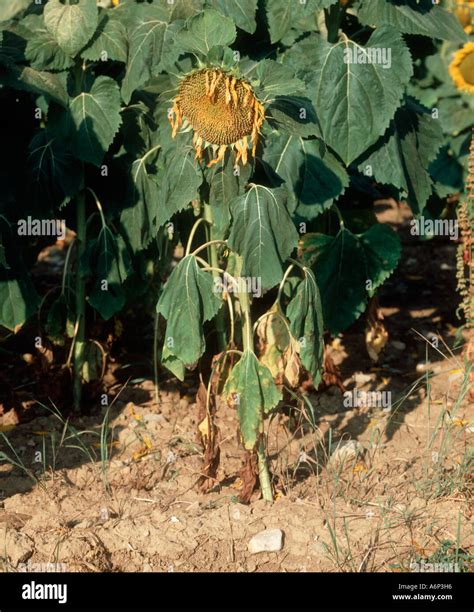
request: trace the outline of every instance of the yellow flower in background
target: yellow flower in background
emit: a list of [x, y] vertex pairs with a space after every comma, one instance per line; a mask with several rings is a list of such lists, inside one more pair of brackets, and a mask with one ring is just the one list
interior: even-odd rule
[[227, 149], [237, 150], [236, 165], [241, 161], [246, 166], [250, 147], [253, 157], [255, 155], [261, 128], [265, 118], [264, 107], [257, 99], [250, 85], [246, 82], [220, 69], [208, 68], [189, 73], [182, 81], [169, 118], [173, 129], [173, 139], [181, 127], [183, 131], [193, 130], [194, 134], [193, 141], [196, 152], [196, 159], [202, 159], [203, 151], [208, 148], [212, 149], [214, 157], [207, 166], [212, 166], [223, 160]]
[[474, 42], [468, 42], [459, 50], [455, 54], [452, 62], [449, 67], [449, 72], [458, 90], [467, 92], [474, 93]]
[[456, 5], [454, 8], [454, 13], [463, 27], [465, 32], [469, 34], [473, 32], [474, 1], [474, 0], [456, 0]]

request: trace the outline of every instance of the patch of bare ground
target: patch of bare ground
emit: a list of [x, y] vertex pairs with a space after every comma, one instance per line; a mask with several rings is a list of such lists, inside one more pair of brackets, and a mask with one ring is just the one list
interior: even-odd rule
[[[404, 389], [389, 384], [383, 372], [373, 372], [345, 383], [362, 391], [389, 388], [393, 393], [391, 413], [375, 406], [348, 408], [340, 391], [334, 388], [310, 398], [314, 411], [312, 424], [304, 404], [277, 416], [269, 423], [268, 440], [277, 499], [272, 506], [256, 498], [249, 506], [238, 503], [237, 497], [241, 483], [237, 476], [243, 458], [236, 434], [236, 415], [224, 405], [219, 406], [217, 422], [220, 431], [221, 465], [214, 488], [205, 496], [195, 487], [202, 469], [202, 449], [196, 441], [198, 406], [189, 398], [180, 398], [178, 393], [162, 392], [158, 408], [151, 400], [139, 404], [133, 401], [134, 389], [126, 390], [108, 412], [110, 429], [105, 452], [96, 418], [85, 417], [65, 426], [59, 418], [42, 417], [9, 432], [7, 454], [17, 453], [17, 467], [4, 462], [1, 469], [0, 552], [4, 570], [16, 571], [34, 563], [64, 563], [69, 571], [393, 571], [408, 569], [411, 561], [431, 558], [450, 541], [463, 559], [472, 552], [473, 537], [471, 516], [473, 411], [468, 399], [465, 373], [456, 357], [433, 363], [434, 374]], [[278, 553], [249, 554], [248, 540], [265, 528], [280, 528], [284, 533], [284, 546]], [[351, 452], [339, 452], [346, 440], [358, 440]], [[140, 385], [141, 391], [151, 391], [149, 381]]]

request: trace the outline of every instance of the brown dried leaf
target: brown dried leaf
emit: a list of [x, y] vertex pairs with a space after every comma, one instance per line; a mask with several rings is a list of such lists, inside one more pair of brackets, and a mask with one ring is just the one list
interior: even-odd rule
[[258, 478], [258, 474], [257, 459], [255, 453], [247, 451], [245, 457], [243, 466], [239, 473], [239, 476], [242, 482], [242, 488], [238, 498], [241, 503], [250, 503], [253, 494], [257, 486]]
[[367, 320], [365, 334], [366, 349], [371, 359], [375, 362], [377, 362], [381, 353], [388, 342], [389, 335], [383, 323], [383, 316], [379, 308], [377, 296], [374, 296], [369, 302], [367, 313]]
[[301, 363], [299, 355], [300, 344], [292, 337], [289, 331], [289, 327], [285, 323], [285, 318], [276, 304], [259, 323], [256, 330], [259, 339], [260, 355], [259, 359], [270, 371], [276, 383], [281, 385], [285, 381], [293, 388], [298, 387], [301, 371]]
[[204, 448], [204, 464], [201, 475], [198, 481], [198, 485], [202, 492], [208, 492], [215, 484], [220, 461], [219, 431], [214, 421], [214, 418], [216, 410], [215, 395], [211, 393], [209, 400], [208, 410], [206, 407], [207, 401], [207, 390], [202, 379], [196, 395], [196, 402], [199, 408], [198, 427], [198, 435]]
[[323, 386], [329, 387], [334, 385], [338, 387], [344, 394], [345, 388], [343, 384], [342, 379], [341, 373], [339, 368], [334, 362], [329, 352], [328, 348], [324, 344], [324, 371], [322, 379]]

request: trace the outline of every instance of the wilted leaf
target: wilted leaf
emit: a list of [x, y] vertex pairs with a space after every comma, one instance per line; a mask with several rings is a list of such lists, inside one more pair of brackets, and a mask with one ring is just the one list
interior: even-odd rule
[[345, 190], [349, 183], [348, 175], [345, 169], [328, 150], [324, 150], [324, 146], [319, 140], [306, 140], [292, 136], [273, 134], [266, 147], [263, 158], [271, 167], [287, 184], [289, 195], [289, 209], [296, 211], [302, 218], [312, 219], [330, 207], [335, 199]]
[[213, 290], [214, 286], [212, 275], [201, 270], [194, 256], [188, 255], [182, 259], [169, 278], [157, 305], [157, 312], [161, 313], [167, 321], [165, 344], [169, 355], [174, 355], [188, 367], [193, 367], [205, 350], [205, 341], [203, 331], [203, 323], [215, 317], [221, 305], [221, 300]]
[[397, 110], [395, 117], [383, 137], [377, 142], [359, 167], [362, 172], [370, 172], [377, 182], [395, 186], [402, 191], [401, 196], [406, 197], [415, 215], [421, 214], [426, 203], [432, 192], [433, 184], [428, 171], [429, 164], [435, 157], [443, 141], [443, 134], [438, 120], [432, 118], [430, 114], [412, 100], [407, 100], [406, 105]]
[[289, 323], [286, 319], [278, 306], [274, 305], [271, 310], [267, 312], [262, 320], [258, 324], [256, 331], [260, 341], [260, 355], [259, 359], [270, 371], [276, 383], [281, 385], [285, 381], [292, 387], [296, 387], [299, 381], [301, 364], [299, 355], [300, 345], [290, 333]]
[[334, 335], [344, 330], [360, 316], [365, 309], [369, 290], [374, 290], [394, 271], [400, 256], [400, 246], [398, 237], [388, 225], [376, 224], [359, 236], [342, 227], [335, 237], [318, 234], [308, 234], [303, 237], [305, 258], [314, 263], [313, 267], [321, 295], [325, 325]]
[[321, 299], [314, 275], [309, 269], [304, 269], [304, 279], [299, 283], [294, 296], [287, 306], [287, 316], [290, 322], [290, 329], [293, 337], [298, 341], [300, 358], [307, 371], [311, 374], [314, 386], [317, 387], [321, 379], [322, 369], [323, 343], [323, 335], [324, 329]]
[[246, 350], [240, 360], [234, 367], [224, 386], [223, 396], [236, 407], [242, 436], [245, 448], [251, 450], [255, 447], [263, 425], [263, 415], [270, 412], [282, 398], [274, 382], [270, 370], [260, 363], [252, 351]]
[[286, 192], [281, 189], [271, 189], [258, 185], [252, 185], [247, 193], [236, 198], [231, 205], [231, 209], [233, 220], [229, 240], [229, 247], [243, 257], [242, 275], [261, 279], [263, 289], [269, 289], [281, 281], [283, 274], [283, 263], [296, 247], [298, 240], [298, 235], [296, 230], [285, 206]]

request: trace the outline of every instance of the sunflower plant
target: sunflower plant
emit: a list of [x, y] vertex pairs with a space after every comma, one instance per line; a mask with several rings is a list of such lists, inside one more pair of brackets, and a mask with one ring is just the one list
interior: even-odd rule
[[[77, 409], [92, 357], [87, 322], [111, 319], [136, 302], [156, 301], [155, 347], [157, 360], [180, 381], [198, 365], [205, 374], [199, 396], [204, 410], [199, 428], [206, 451], [205, 481], [214, 482], [219, 436], [214, 421], [217, 395], [237, 411], [240, 437], [266, 500], [272, 499], [272, 481], [266, 457], [265, 423], [282, 401], [296, 397], [302, 376], [309, 377], [316, 388], [322, 377], [324, 331], [338, 335], [359, 317], [398, 263], [401, 243], [390, 227], [377, 222], [373, 202], [386, 195], [407, 201], [416, 217], [443, 215], [447, 196], [463, 190], [463, 170], [473, 106], [471, 2], [414, 0], [71, 0], [0, 0], [0, 96], [8, 101], [21, 94], [25, 148], [18, 148], [9, 171], [1, 173], [6, 185], [0, 200], [0, 326], [17, 331], [39, 308], [41, 332], [54, 342], [67, 336], [68, 363], [74, 375], [74, 401]], [[41, 219], [63, 218], [76, 235], [67, 257], [61, 286], [40, 297], [26, 269], [30, 251], [39, 248], [31, 238], [16, 249], [15, 223], [29, 213]]]

